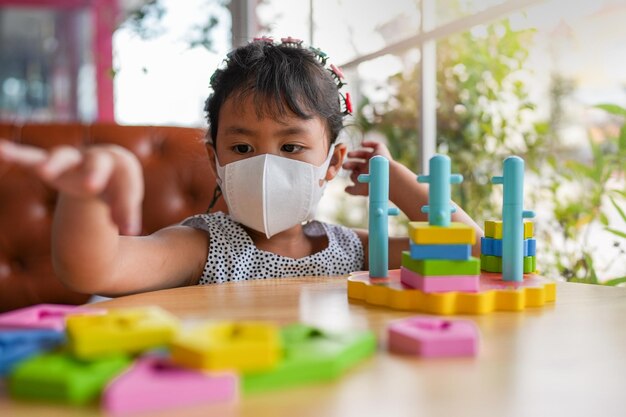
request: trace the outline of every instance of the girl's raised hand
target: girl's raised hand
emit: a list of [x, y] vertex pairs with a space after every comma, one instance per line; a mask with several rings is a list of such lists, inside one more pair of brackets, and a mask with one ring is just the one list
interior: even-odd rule
[[80, 199], [99, 198], [109, 205], [113, 222], [118, 226], [122, 234], [132, 235], [139, 234], [141, 230], [141, 207], [144, 191], [143, 174], [141, 165], [135, 156], [125, 148], [115, 145], [106, 145], [96, 146], [83, 150], [68, 146], [59, 146], [48, 151], [35, 147], [17, 144], [0, 139], [0, 160], [27, 168], [59, 192]]
[[354, 184], [345, 188], [346, 192], [353, 195], [359, 195], [368, 196], [368, 184], [358, 182], [357, 178], [361, 174], [367, 174], [369, 171], [369, 159], [377, 155], [383, 156], [391, 162], [393, 159], [389, 151], [383, 143], [372, 141], [365, 141], [361, 143], [361, 148], [347, 153], [348, 160], [343, 164], [343, 168], [351, 171], [350, 178]]

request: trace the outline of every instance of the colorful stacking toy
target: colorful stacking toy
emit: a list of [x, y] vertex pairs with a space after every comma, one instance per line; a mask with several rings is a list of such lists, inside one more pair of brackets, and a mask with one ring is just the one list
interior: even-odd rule
[[[541, 307], [556, 300], [556, 283], [536, 274], [536, 243], [533, 237], [533, 223], [523, 219], [535, 216], [532, 211], [523, 210], [523, 190], [524, 164], [520, 157], [509, 157], [504, 162], [504, 172], [502, 176], [493, 178], [494, 183], [504, 185], [503, 211], [502, 221], [489, 221], [484, 224], [486, 237], [481, 239], [482, 247], [480, 260], [471, 256], [471, 247], [475, 242], [475, 230], [467, 225], [451, 221], [451, 213], [455, 211], [450, 198], [450, 185], [462, 182], [462, 176], [450, 173], [450, 159], [441, 155], [435, 155], [429, 162], [430, 173], [426, 176], [419, 176], [417, 181], [429, 184], [429, 204], [421, 209], [428, 214], [428, 222], [409, 222], [410, 250], [402, 254], [401, 268], [387, 271], [386, 277], [379, 277], [370, 271], [354, 271], [348, 278], [348, 297], [368, 304], [396, 309], [445, 315], [458, 314], [484, 314], [496, 311], [521, 311], [528, 307]], [[370, 260], [378, 254], [370, 254]]]
[[[485, 223], [485, 237], [481, 238], [481, 269], [488, 272], [502, 272], [503, 241], [502, 238], [502, 222], [495, 220], [487, 220]], [[534, 227], [531, 221], [525, 220], [523, 224], [524, 233], [522, 242], [523, 260], [523, 273], [528, 274], [532, 273], [536, 271], [536, 242], [533, 232]]]
[[[481, 249], [481, 259], [482, 269], [491, 272], [501, 272], [504, 281], [523, 282], [523, 273], [533, 273], [536, 268], [534, 249], [535, 245], [534, 241], [523, 243], [528, 239], [532, 239], [532, 223], [525, 222], [523, 218], [531, 218], [535, 216], [534, 211], [523, 210], [523, 195], [524, 161], [515, 155], [505, 159], [503, 166], [503, 175], [491, 178], [494, 184], [502, 184], [504, 189], [502, 213], [502, 222], [492, 222], [484, 224], [486, 237], [494, 239], [493, 243], [489, 241], [484, 242], [487, 247], [487, 254], [485, 248]], [[497, 249], [501, 252], [499, 256], [495, 254]], [[533, 254], [528, 254], [530, 249]], [[502, 242], [497, 242], [498, 238]]]
[[410, 251], [402, 253], [401, 282], [407, 286], [426, 292], [467, 291], [479, 291], [480, 260], [471, 256], [471, 247], [475, 242], [475, 232], [471, 227], [462, 223], [450, 221], [451, 214], [457, 209], [451, 204], [450, 184], [462, 183], [462, 175], [451, 174], [450, 161], [449, 156], [437, 155], [430, 159], [429, 167], [431, 175], [418, 177], [418, 182], [429, 183], [429, 205], [423, 207], [422, 211], [428, 214], [428, 222], [409, 222]]

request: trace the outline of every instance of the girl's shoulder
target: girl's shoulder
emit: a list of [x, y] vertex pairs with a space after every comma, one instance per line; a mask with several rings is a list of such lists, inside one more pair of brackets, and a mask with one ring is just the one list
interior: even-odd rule
[[237, 235], [241, 234], [242, 230], [238, 223], [235, 222], [228, 214], [221, 212], [214, 212], [216, 213], [198, 214], [187, 218], [181, 222], [181, 225], [190, 227], [208, 232], [213, 235], [217, 232], [220, 232], [217, 234], [232, 234]]

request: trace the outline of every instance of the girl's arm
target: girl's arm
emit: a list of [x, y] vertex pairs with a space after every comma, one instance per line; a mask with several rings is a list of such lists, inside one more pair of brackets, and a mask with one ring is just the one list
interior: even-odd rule
[[[368, 191], [367, 184], [363, 184], [356, 181], [359, 174], [368, 173], [368, 164], [371, 157], [378, 155], [386, 157], [389, 161], [389, 192], [390, 200], [412, 221], [427, 221], [427, 215], [421, 212], [421, 207], [428, 204], [428, 185], [417, 182], [417, 175], [400, 163], [394, 160], [385, 145], [378, 142], [364, 141], [360, 150], [349, 152], [347, 156], [351, 159], [344, 163], [343, 168], [352, 171], [351, 178], [354, 184], [346, 188], [347, 193], [358, 195], [367, 195]], [[465, 223], [475, 229], [476, 243], [472, 249], [473, 256], [480, 256], [480, 239], [483, 235], [483, 231], [461, 207], [457, 206], [457, 211], [452, 214], [452, 221]], [[389, 262], [390, 268], [399, 268], [401, 263], [401, 251], [409, 249], [409, 243], [407, 238], [389, 238]]]
[[52, 256], [55, 272], [67, 286], [79, 292], [109, 295], [117, 295], [183, 285], [195, 282], [200, 275], [208, 246], [206, 234], [181, 226], [164, 229], [150, 236], [138, 237], [141, 227], [141, 203], [143, 199], [143, 176], [141, 165], [131, 152], [119, 146], [99, 146], [83, 151], [70, 147], [59, 147], [48, 152], [38, 148], [0, 141], [0, 159], [28, 168], [53, 187], [59, 190], [59, 201], [55, 212], [52, 229]]

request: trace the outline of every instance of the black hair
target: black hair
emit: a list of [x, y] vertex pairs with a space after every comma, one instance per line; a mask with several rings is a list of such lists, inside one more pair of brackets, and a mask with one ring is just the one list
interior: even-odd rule
[[242, 100], [252, 94], [258, 117], [283, 117], [290, 111], [300, 118], [309, 119], [318, 116], [325, 121], [331, 144], [335, 142], [340, 131], [343, 127], [343, 118], [345, 114], [342, 110], [338, 86], [330, 70], [326, 69], [315, 53], [298, 45], [276, 43], [258, 40], [229, 52], [225, 67], [217, 70], [211, 78], [212, 93], [206, 101], [204, 108], [209, 126], [207, 139], [215, 147], [217, 137], [219, 113], [226, 100], [232, 97], [237, 100]]

